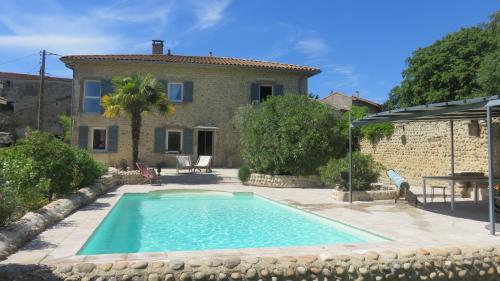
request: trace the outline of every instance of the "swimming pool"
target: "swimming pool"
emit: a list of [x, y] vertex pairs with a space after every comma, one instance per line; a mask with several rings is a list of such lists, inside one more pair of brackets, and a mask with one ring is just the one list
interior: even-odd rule
[[313, 214], [248, 193], [233, 193], [177, 190], [179, 191], [140, 193], [125, 193], [85, 244], [78, 254], [85, 255], [120, 253], [159, 252], [196, 250], [254, 248], [361, 243], [387, 241], [383, 238]]

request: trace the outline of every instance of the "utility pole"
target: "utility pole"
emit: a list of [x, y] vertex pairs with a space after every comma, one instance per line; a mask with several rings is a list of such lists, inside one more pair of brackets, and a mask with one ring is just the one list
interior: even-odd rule
[[44, 101], [45, 71], [46, 51], [42, 49], [41, 56], [41, 61], [40, 74], [39, 94], [38, 98], [37, 125], [37, 130], [41, 131], [42, 129], [43, 131], [43, 107]]

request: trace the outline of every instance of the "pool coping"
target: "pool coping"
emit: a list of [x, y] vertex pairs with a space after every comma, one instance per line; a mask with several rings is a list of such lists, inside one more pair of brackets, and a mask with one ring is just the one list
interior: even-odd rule
[[[299, 206], [295, 206], [281, 200], [276, 200], [264, 195], [253, 192], [224, 191], [209, 189], [202, 189], [186, 188], [184, 189], [157, 189], [146, 192], [120, 192], [115, 201], [106, 212], [106, 214], [99, 219], [96, 227], [90, 232], [85, 240], [78, 249], [74, 255], [51, 261], [50, 263], [63, 263], [67, 261], [71, 263], [78, 262], [107, 262], [116, 261], [149, 260], [197, 258], [224, 257], [234, 256], [245, 257], [259, 257], [263, 255], [278, 256], [286, 256], [293, 255], [300, 256], [314, 254], [323, 254], [331, 252], [339, 252], [346, 251], [363, 253], [366, 247], [373, 248], [384, 249], [387, 244], [394, 241], [394, 239], [369, 230], [365, 230], [358, 226], [339, 220], [333, 219], [303, 208]], [[80, 255], [78, 254], [85, 246], [104, 221], [117, 205], [124, 195], [129, 194], [143, 194], [166, 191], [171, 192], [179, 190], [184, 191], [200, 192], [231, 193], [229, 194], [242, 193], [250, 193], [254, 196], [258, 196], [275, 204], [279, 204], [285, 207], [292, 208], [325, 219], [334, 223], [342, 224], [347, 228], [351, 228], [357, 232], [363, 232], [387, 241], [372, 242], [328, 244], [304, 246], [261, 247], [257, 248], [242, 248], [220, 249], [177, 251], [147, 252], [131, 253], [119, 253], [88, 255]]]

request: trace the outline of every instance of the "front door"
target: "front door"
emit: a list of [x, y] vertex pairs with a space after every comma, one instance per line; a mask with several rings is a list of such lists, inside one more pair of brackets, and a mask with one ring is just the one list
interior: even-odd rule
[[213, 156], [213, 131], [198, 131], [198, 141], [197, 148], [198, 156], [202, 155], [206, 155]]

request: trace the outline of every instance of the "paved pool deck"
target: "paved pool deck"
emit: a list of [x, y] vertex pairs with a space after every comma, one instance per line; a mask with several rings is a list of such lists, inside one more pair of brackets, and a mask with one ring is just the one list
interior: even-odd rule
[[[184, 174], [176, 175], [174, 170], [167, 170], [165, 180], [168, 183], [161, 186], [141, 185], [123, 185], [98, 198], [95, 202], [79, 210], [43, 232], [17, 252], [1, 263], [41, 263], [45, 264], [83, 262], [92, 262], [97, 263], [124, 260], [157, 260], [235, 256], [290, 256], [330, 254], [336, 255], [355, 253], [360, 254], [372, 250], [376, 251], [410, 249], [425, 247], [438, 247], [471, 245], [475, 246], [500, 245], [500, 237], [489, 235], [487, 228], [487, 203], [481, 200], [477, 206], [470, 200], [458, 199], [455, 212], [450, 212], [449, 203], [445, 204], [437, 195], [438, 202], [430, 203], [423, 209], [411, 206], [403, 201], [396, 203], [392, 201], [356, 202], [351, 204], [335, 202], [332, 198], [332, 190], [326, 189], [269, 188], [242, 185], [236, 177], [237, 169], [215, 169], [213, 173]], [[77, 253], [122, 195], [129, 192], [147, 192], [155, 190], [170, 190], [173, 189], [200, 189], [231, 192], [249, 192], [311, 212], [388, 238], [392, 240], [387, 242], [306, 247], [292, 247], [197, 251], [185, 251], [158, 253], [116, 254], [82, 256]], [[413, 192], [417, 193], [422, 191], [418, 188]]]

